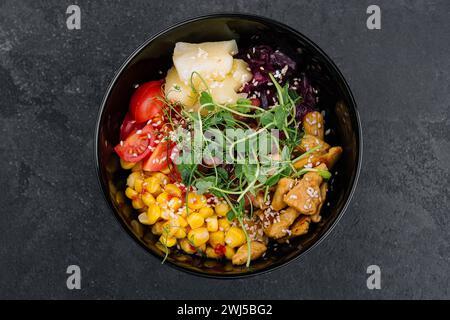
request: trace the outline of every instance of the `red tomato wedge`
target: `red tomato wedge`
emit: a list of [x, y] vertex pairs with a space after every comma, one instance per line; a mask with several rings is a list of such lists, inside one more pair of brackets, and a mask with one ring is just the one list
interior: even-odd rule
[[126, 115], [120, 128], [120, 139], [125, 141], [127, 137], [134, 131], [141, 129], [145, 126], [145, 122], [143, 123], [139, 123], [134, 120], [132, 116], [129, 111]]
[[116, 152], [124, 161], [129, 162], [137, 162], [141, 160], [147, 156], [151, 152], [151, 148], [154, 144], [154, 136], [153, 129], [150, 125], [146, 125], [143, 129], [135, 130], [127, 137], [125, 141], [122, 141], [114, 148]]
[[172, 150], [171, 144], [167, 141], [161, 141], [156, 147], [152, 154], [148, 158], [144, 160], [142, 168], [146, 171], [160, 171], [168, 167], [170, 159], [171, 148]]
[[147, 82], [139, 86], [133, 95], [130, 101], [129, 109], [133, 118], [137, 122], [145, 122], [151, 119], [157, 115], [162, 113], [162, 109], [165, 103], [161, 100], [163, 96], [161, 87], [162, 83], [162, 79], [158, 81], [153, 81]]

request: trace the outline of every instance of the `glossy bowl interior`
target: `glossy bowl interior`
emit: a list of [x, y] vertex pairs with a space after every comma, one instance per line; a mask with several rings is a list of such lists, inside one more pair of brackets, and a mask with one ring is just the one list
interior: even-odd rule
[[121, 169], [113, 148], [119, 141], [119, 127], [127, 111], [130, 98], [134, 90], [134, 85], [164, 77], [165, 73], [172, 64], [171, 57], [175, 43], [179, 41], [192, 42], [215, 41], [236, 39], [239, 48], [260, 43], [279, 47], [286, 53], [297, 60], [301, 70], [305, 72], [313, 84], [319, 91], [319, 108], [325, 111], [326, 128], [332, 132], [325, 138], [329, 144], [342, 146], [345, 151], [333, 171], [339, 173], [333, 176], [327, 200], [329, 204], [324, 206], [322, 210], [323, 219], [320, 223], [311, 225], [309, 233], [294, 240], [288, 245], [279, 245], [275, 248], [270, 246], [264, 259], [253, 262], [251, 268], [236, 266], [227, 261], [216, 261], [188, 255], [173, 250], [168, 256], [165, 263], [183, 270], [205, 276], [222, 277], [239, 277], [264, 272], [283, 265], [302, 255], [323, 239], [336, 223], [345, 210], [353, 192], [359, 172], [361, 160], [362, 147], [360, 123], [355, 103], [349, 88], [342, 75], [332, 61], [314, 43], [298, 32], [278, 22], [260, 17], [244, 15], [223, 14], [197, 18], [181, 23], [162, 32], [151, 38], [133, 53], [119, 70], [108, 89], [100, 109], [96, 131], [95, 142], [96, 162], [100, 183], [106, 198], [118, 220], [135, 241], [147, 251], [162, 260], [166, 254], [155, 246], [157, 240], [148, 227], [144, 227], [139, 224], [129, 202], [122, 203], [119, 193], [124, 190], [127, 172]]

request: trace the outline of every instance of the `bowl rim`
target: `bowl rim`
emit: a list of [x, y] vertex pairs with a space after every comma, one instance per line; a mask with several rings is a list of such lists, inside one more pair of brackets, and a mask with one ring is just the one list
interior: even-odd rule
[[152, 252], [142, 241], [139, 241], [126, 224], [119, 216], [107, 195], [108, 191], [103, 182], [99, 160], [99, 141], [100, 125], [106, 103], [117, 80], [132, 60], [147, 46], [159, 37], [177, 28], [190, 23], [205, 20], [221, 18], [232, 18], [243, 19], [275, 25], [291, 33], [300, 38], [322, 55], [325, 61], [336, 73], [344, 86], [355, 113], [357, 127], [358, 149], [358, 153], [356, 169], [349, 194], [342, 208], [333, 222], [325, 232], [310, 247], [280, 264], [266, 267], [260, 270], [245, 272], [241, 274], [209, 274], [199, 271], [186, 268], [178, 265], [168, 260], [164, 263], [171, 267], [189, 274], [206, 278], [219, 279], [240, 279], [268, 273], [286, 266], [294, 261], [298, 261], [305, 256], [326, 239], [338, 223], [346, 211], [351, 201], [356, 189], [362, 165], [363, 155], [363, 137], [360, 117], [355, 99], [347, 81], [340, 70], [330, 57], [317, 45], [313, 41], [303, 34], [295, 29], [285, 24], [274, 19], [258, 15], [245, 13], [231, 13], [223, 12], [196, 16], [180, 21], [152, 34], [128, 56], [116, 71], [106, 90], [98, 110], [94, 133], [93, 153], [94, 157], [94, 164], [97, 175], [97, 181], [104, 199], [107, 203], [115, 218], [126, 232], [133, 240], [134, 243], [145, 250], [149, 254], [161, 261], [161, 257]]

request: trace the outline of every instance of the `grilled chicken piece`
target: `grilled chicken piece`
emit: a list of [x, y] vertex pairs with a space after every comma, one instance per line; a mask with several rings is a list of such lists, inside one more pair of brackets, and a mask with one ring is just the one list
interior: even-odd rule
[[288, 230], [288, 234], [284, 237], [277, 240], [280, 243], [285, 243], [292, 238], [303, 235], [308, 233], [309, 227], [311, 222], [311, 218], [310, 216], [300, 215], [291, 226], [289, 232]]
[[328, 152], [324, 155], [322, 156], [322, 160], [321, 162], [326, 164], [327, 168], [331, 169], [332, 168], [333, 168], [335, 164], [339, 159], [343, 151], [342, 147], [341, 147], [337, 146], [339, 147], [334, 147], [330, 148]]
[[257, 196], [254, 196], [249, 193], [247, 194], [250, 194], [250, 198], [253, 206], [260, 209], [265, 209], [269, 206], [264, 202], [264, 193], [263, 191], [259, 191], [256, 195]]
[[[246, 263], [247, 262], [248, 254], [248, 247], [247, 243], [246, 243], [241, 246], [233, 256], [232, 259], [232, 263], [235, 265], [241, 265]], [[263, 254], [267, 249], [266, 245], [260, 242], [256, 241], [251, 241], [250, 246], [251, 254], [250, 256], [251, 260], [255, 260], [262, 256]]]
[[252, 241], [257, 241], [266, 244], [268, 243], [268, 239], [266, 235], [264, 233], [263, 223], [261, 219], [260, 218], [261, 210], [259, 210], [254, 213], [252, 217], [245, 217], [243, 220], [244, 225], [246, 230], [249, 237]]
[[328, 184], [327, 182], [323, 182], [320, 187], [321, 199], [322, 200], [318, 207], [318, 209], [317, 213], [311, 216], [311, 221], [315, 223], [317, 223], [321, 221], [321, 209], [323, 205], [325, 202], [328, 189]]
[[301, 215], [292, 225], [290, 229], [291, 233], [290, 237], [294, 237], [306, 234], [308, 232], [310, 223], [312, 217]]
[[296, 150], [302, 153], [306, 152], [315, 147], [319, 146], [319, 148], [312, 153], [314, 154], [318, 154], [327, 152], [330, 147], [330, 145], [325, 142], [317, 137], [313, 135], [307, 134], [305, 134], [302, 139], [300, 143], [296, 148]]
[[326, 154], [319, 154], [313, 153], [306, 157], [295, 162], [293, 166], [297, 169], [301, 169], [305, 167], [314, 167], [318, 166], [323, 163], [325, 163], [327, 167], [331, 169], [340, 157], [343, 151], [342, 147], [331, 147]]
[[[317, 213], [319, 206], [322, 201], [320, 186], [323, 182], [323, 178], [316, 172], [307, 172], [303, 177], [296, 186], [287, 193], [283, 198], [285, 203], [290, 206], [294, 208], [301, 213], [307, 215], [313, 215]], [[322, 164], [316, 168], [326, 170], [326, 166]]]
[[281, 178], [278, 183], [275, 191], [271, 205], [274, 211], [278, 211], [286, 207], [287, 206], [283, 199], [283, 197], [289, 190], [293, 188], [294, 184], [294, 179], [288, 178], [284, 177], [286, 178]]
[[281, 211], [276, 221], [264, 228], [264, 231], [267, 236], [271, 238], [278, 239], [283, 237], [287, 235], [289, 228], [295, 220], [300, 214], [298, 211], [291, 207], [290, 207], [285, 210]]
[[303, 123], [303, 126], [305, 134], [311, 135], [316, 137], [320, 139], [320, 140], [324, 140], [324, 120], [322, 115], [320, 112], [314, 111], [315, 112], [310, 112], [305, 115]]

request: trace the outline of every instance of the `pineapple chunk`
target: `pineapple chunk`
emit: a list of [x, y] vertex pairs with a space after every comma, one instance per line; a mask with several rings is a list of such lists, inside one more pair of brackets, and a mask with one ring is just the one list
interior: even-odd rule
[[206, 80], [223, 80], [233, 67], [233, 57], [238, 51], [237, 45], [234, 39], [229, 41], [213, 42], [208, 42], [196, 44], [181, 42], [176, 43], [173, 56], [173, 61], [176, 69], [181, 80], [187, 85], [189, 84], [193, 72], [197, 72]]
[[227, 76], [224, 81], [215, 81], [209, 84], [211, 95], [214, 100], [215, 101], [220, 104], [224, 104], [236, 102], [239, 97], [234, 88], [236, 87], [236, 82], [231, 76]]
[[233, 64], [231, 71], [231, 74], [236, 83], [235, 84], [234, 89], [235, 91], [239, 90], [242, 86], [244, 84], [248, 82], [252, 79], [253, 75], [252, 74], [247, 68], [248, 68], [248, 64], [243, 60], [239, 59], [234, 59]]
[[190, 86], [181, 81], [179, 77], [176, 69], [173, 67], [169, 69], [166, 77], [165, 92], [166, 97], [169, 101], [174, 102], [178, 102], [185, 106], [190, 107], [194, 105], [197, 100], [197, 96], [192, 90]]
[[237, 93], [237, 92], [244, 84], [252, 79], [252, 74], [247, 69], [248, 65], [245, 61], [238, 59], [234, 59], [232, 68], [228, 74], [223, 81], [211, 81], [209, 84], [210, 91], [212, 96], [215, 101], [221, 104], [234, 103], [240, 98], [246, 96], [245, 94], [241, 94]]

